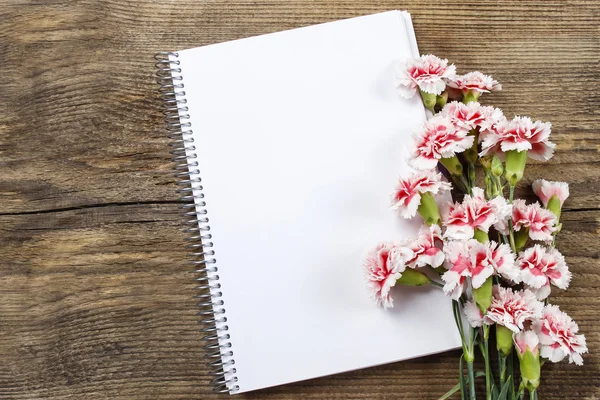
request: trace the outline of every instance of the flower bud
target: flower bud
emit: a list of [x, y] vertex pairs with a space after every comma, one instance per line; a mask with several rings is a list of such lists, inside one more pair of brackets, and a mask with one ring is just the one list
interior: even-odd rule
[[488, 310], [492, 302], [492, 293], [493, 279], [490, 275], [483, 284], [483, 285], [478, 288], [473, 288], [473, 297], [476, 303], [480, 310], [484, 313]]
[[427, 275], [421, 272], [411, 268], [407, 268], [402, 274], [402, 275], [396, 282], [399, 284], [410, 286], [421, 286], [429, 284], [431, 280]]
[[474, 239], [475, 239], [480, 242], [480, 243], [485, 244], [489, 242], [489, 237], [488, 233], [477, 228], [474, 231]]
[[502, 161], [495, 155], [494, 155], [491, 161], [491, 171], [494, 176], [499, 177], [503, 174], [504, 170]]
[[559, 197], [555, 195], [549, 199], [547, 206], [547, 209], [554, 213], [557, 217], [557, 221], [559, 221], [561, 213], [561, 201]]
[[536, 390], [540, 383], [541, 368], [539, 354], [539, 337], [532, 331], [523, 331], [518, 333], [514, 334], [513, 338], [518, 357], [520, 361], [520, 369], [522, 381], [524, 385], [530, 392]]
[[456, 155], [453, 156], [448, 158], [443, 158], [439, 160], [440, 162], [452, 175], [461, 176], [463, 171], [463, 167], [460, 161]]
[[504, 356], [508, 356], [511, 354], [513, 347], [513, 332], [509, 329], [502, 325], [496, 324], [496, 338], [497, 348]]
[[421, 201], [419, 206], [417, 210], [428, 226], [436, 224], [440, 225], [441, 218], [438, 206], [432, 193], [426, 192], [421, 194]]
[[527, 156], [527, 150], [519, 151], [515, 150], [511, 150], [506, 153], [506, 158], [505, 175], [510, 185], [514, 187], [522, 178], [524, 169], [526, 164]]
[[532, 189], [547, 209], [554, 213], [557, 218], [557, 223], [560, 219], [561, 211], [564, 202], [569, 196], [569, 188], [567, 182], [559, 182], [547, 181], [543, 179], [538, 179], [532, 183]]
[[437, 101], [437, 97], [436, 94], [424, 92], [425, 91], [420, 90], [421, 97], [423, 101], [424, 106], [428, 109], [435, 113], [434, 109]]
[[522, 226], [521, 230], [517, 231], [514, 235], [515, 243], [516, 250], [519, 251], [524, 248], [529, 238], [529, 229]]
[[463, 103], [467, 104], [471, 102], [476, 102], [482, 93], [476, 90], [469, 90], [465, 92], [464, 91], [463, 99]]
[[492, 156], [490, 156], [489, 154], [479, 158], [479, 160], [483, 168], [487, 170], [491, 170]]
[[440, 106], [442, 108], [445, 106], [448, 100], [448, 92], [446, 91], [440, 95], [436, 96], [436, 104]]

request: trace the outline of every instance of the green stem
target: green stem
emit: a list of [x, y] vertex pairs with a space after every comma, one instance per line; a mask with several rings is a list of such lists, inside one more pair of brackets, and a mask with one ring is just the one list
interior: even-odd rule
[[503, 388], [506, 380], [507, 361], [507, 357], [500, 351], [498, 351], [499, 370], [500, 380], [500, 387]]
[[509, 219], [509, 233], [510, 245], [512, 250], [514, 254], [517, 254], [517, 248], [515, 243], [513, 226], [512, 223], [512, 219]]
[[475, 383], [474, 374], [474, 370], [473, 361], [467, 361], [467, 366], [469, 390], [470, 398], [472, 400], [476, 400]]
[[514, 352], [511, 352], [508, 357], [507, 360], [507, 370], [506, 374], [508, 377], [512, 377], [512, 383], [509, 389], [507, 398], [512, 399], [513, 399], [514, 389], [514, 384], [515, 380], [514, 371], [513, 356]]
[[468, 164], [468, 170], [470, 187], [475, 187], [476, 183], [476, 172], [474, 163], [470, 162]]
[[466, 189], [466, 194], [468, 194], [472, 195], [472, 186], [467, 178], [466, 179], [464, 175], [461, 175], [460, 178], [462, 182]]
[[530, 399], [531, 400], [537, 400], [537, 391], [535, 390], [532, 391], [529, 391], [530, 397], [529, 395]]
[[486, 376], [486, 399], [491, 400], [492, 396], [492, 373], [490, 364], [489, 349], [489, 334], [490, 326], [484, 324], [483, 328], [484, 334], [484, 357]]
[[432, 279], [429, 283], [434, 286], [439, 288], [443, 289], [444, 285], [441, 283], [437, 282], [433, 280]]
[[[517, 252], [517, 248], [515, 243], [514, 232], [512, 221], [511, 217], [508, 222], [509, 222], [509, 233], [510, 243], [512, 250], [516, 255]], [[513, 185], [509, 185], [509, 200], [510, 204], [512, 204], [514, 199], [514, 194], [515, 186]]]

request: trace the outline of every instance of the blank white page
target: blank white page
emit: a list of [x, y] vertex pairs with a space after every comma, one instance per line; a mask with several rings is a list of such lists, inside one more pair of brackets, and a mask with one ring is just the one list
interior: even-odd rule
[[396, 60], [418, 55], [409, 14], [392, 11], [178, 52], [179, 56], [214, 247], [240, 392], [431, 354], [460, 346], [452, 315], [451, 303], [438, 288], [394, 288], [395, 307], [389, 311], [377, 307], [368, 296], [361, 267], [365, 252], [381, 240], [397, 240], [415, 235], [418, 221], [401, 221], [389, 208], [390, 196], [399, 175], [409, 173], [405, 158], [410, 135], [426, 118], [419, 97], [407, 101], [398, 97], [393, 86], [393, 66]]

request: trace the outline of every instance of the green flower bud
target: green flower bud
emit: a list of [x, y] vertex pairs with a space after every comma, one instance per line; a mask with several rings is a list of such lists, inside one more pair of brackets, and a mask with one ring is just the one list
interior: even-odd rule
[[440, 212], [434, 197], [432, 193], [428, 192], [421, 194], [421, 199], [420, 204], [417, 209], [418, 212], [422, 217], [427, 225], [430, 226], [435, 224], [439, 224], [441, 220]]
[[421, 286], [429, 284], [431, 280], [427, 275], [421, 272], [414, 269], [407, 268], [402, 274], [402, 275], [396, 282], [403, 285], [412, 286]]
[[475, 229], [474, 232], [474, 238], [481, 243], [485, 244], [489, 242], [489, 237], [488, 233], [483, 231], [479, 229]]
[[526, 164], [527, 156], [527, 151], [521, 151], [511, 150], [506, 153], [506, 158], [505, 175], [510, 185], [514, 187], [522, 178], [524, 169]]
[[521, 250], [526, 244], [529, 238], [529, 229], [524, 227], [523, 227], [517, 232], [515, 232], [514, 236], [515, 242], [515, 246], [517, 251]]
[[448, 158], [444, 158], [440, 159], [440, 163], [452, 174], [454, 175], [461, 176], [463, 171], [463, 167], [460, 161], [456, 155], [453, 156]]
[[446, 91], [440, 95], [436, 96], [436, 104], [440, 106], [442, 108], [446, 105], [448, 98], [448, 92]]
[[480, 310], [484, 313], [488, 310], [492, 302], [492, 293], [493, 279], [490, 275], [481, 287], [473, 289], [473, 297], [476, 303]]
[[504, 170], [502, 161], [495, 155], [494, 155], [491, 161], [491, 171], [494, 176], [499, 177], [503, 174]]
[[547, 206], [547, 209], [554, 213], [557, 218], [557, 222], [560, 218], [561, 214], [561, 202], [559, 197], [555, 195], [549, 199]]
[[513, 347], [513, 332], [504, 326], [496, 324], [496, 338], [497, 348], [504, 356], [508, 356], [511, 354]]
[[487, 170], [491, 170], [492, 160], [493, 157], [489, 155], [485, 155], [487, 156], [480, 157], [479, 160], [483, 168]]
[[463, 96], [463, 103], [468, 104], [468, 103], [477, 101], [481, 94], [479, 91], [473, 90], [468, 90]]
[[520, 368], [522, 380], [526, 388], [530, 391], [534, 391], [539, 387], [540, 381], [541, 368], [538, 354], [533, 354], [529, 349], [520, 357]]
[[425, 92], [421, 90], [420, 91], [421, 97], [426, 108], [430, 110], [435, 113], [434, 109], [437, 101], [437, 96], [434, 94]]

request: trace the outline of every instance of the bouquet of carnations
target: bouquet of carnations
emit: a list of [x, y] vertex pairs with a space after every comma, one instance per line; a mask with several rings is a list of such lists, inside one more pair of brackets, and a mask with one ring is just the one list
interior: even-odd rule
[[[459, 364], [459, 383], [440, 399], [460, 391], [463, 399], [476, 399], [475, 377], [485, 376], [486, 399], [523, 399], [526, 393], [536, 400], [542, 366], [547, 361], [558, 362], [566, 358], [577, 365], [583, 365], [582, 353], [587, 352], [585, 337], [578, 333], [578, 325], [557, 306], [548, 303], [553, 287], [565, 290], [569, 285], [571, 274], [563, 256], [554, 246], [561, 228], [560, 219], [562, 205], [569, 195], [568, 184], [537, 179], [531, 187], [541, 202], [528, 204], [523, 200], [514, 198], [515, 188], [522, 178], [527, 159], [549, 161], [556, 145], [549, 140], [551, 124], [520, 116], [508, 119], [501, 110], [478, 102], [482, 94], [501, 90], [501, 85], [491, 77], [476, 71], [457, 76], [454, 65], [433, 55], [425, 56], [399, 64], [396, 75], [396, 87], [400, 95], [407, 98], [419, 95], [432, 115], [414, 136], [409, 163], [417, 172], [400, 179], [392, 195], [391, 206], [402, 218], [420, 217], [424, 221], [417, 238], [403, 243], [383, 242], [368, 253], [364, 265], [368, 286], [376, 302], [384, 307], [393, 307], [390, 288], [396, 284], [417, 286], [430, 284], [439, 287], [453, 299], [453, 312], [462, 341], [462, 353]], [[480, 352], [485, 371], [475, 372], [474, 362]], [[492, 368], [492, 352], [498, 361], [497, 368]]]

